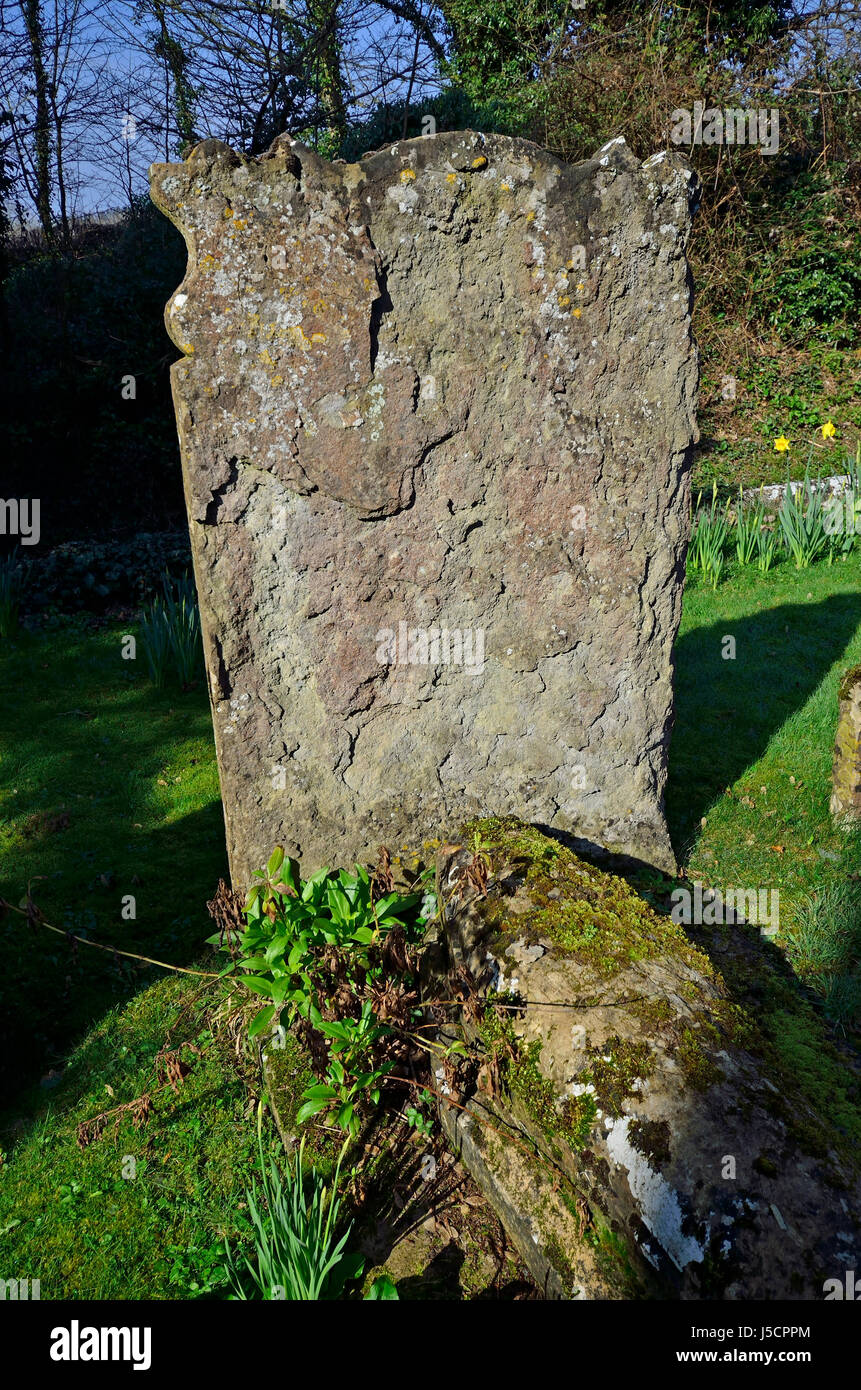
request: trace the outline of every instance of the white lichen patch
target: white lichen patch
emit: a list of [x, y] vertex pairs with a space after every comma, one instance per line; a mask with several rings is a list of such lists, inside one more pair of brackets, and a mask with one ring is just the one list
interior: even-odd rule
[[706, 1247], [692, 1236], [685, 1235], [682, 1228], [684, 1216], [678, 1195], [663, 1175], [653, 1169], [644, 1155], [632, 1146], [629, 1136], [630, 1117], [622, 1117], [614, 1120], [608, 1118], [606, 1144], [609, 1155], [615, 1163], [627, 1170], [629, 1188], [637, 1204], [640, 1216], [649, 1231], [659, 1243], [680, 1273], [690, 1263], [703, 1261]]
[[515, 993], [519, 985], [519, 977], [513, 976], [507, 980], [503, 967], [490, 952], [487, 952], [485, 958], [491, 970], [490, 988], [497, 994], [504, 994]]

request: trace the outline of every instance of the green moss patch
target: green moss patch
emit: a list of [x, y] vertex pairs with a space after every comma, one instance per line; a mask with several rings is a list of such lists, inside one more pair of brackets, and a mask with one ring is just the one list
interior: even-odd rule
[[[478, 834], [489, 855], [494, 875], [502, 875], [507, 870], [524, 879], [535, 910], [518, 916], [509, 924], [520, 934], [544, 938], [590, 967], [602, 978], [611, 978], [634, 961], [668, 954], [708, 978], [715, 974], [707, 956], [694, 947], [681, 929], [672, 921], [656, 912], [624, 879], [602, 871], [536, 829], [512, 818], [489, 818], [470, 821], [460, 833], [467, 844]], [[494, 923], [505, 927], [505, 913], [495, 913]]]
[[561, 1139], [577, 1152], [585, 1148], [597, 1111], [595, 1099], [591, 1094], [567, 1098], [560, 1103], [555, 1086], [540, 1072], [539, 1063], [541, 1044], [536, 1040], [526, 1045], [518, 1038], [509, 1020], [490, 1009], [479, 1027], [480, 1039], [495, 1062], [504, 1087], [513, 1101], [519, 1101], [544, 1134], [553, 1149]]

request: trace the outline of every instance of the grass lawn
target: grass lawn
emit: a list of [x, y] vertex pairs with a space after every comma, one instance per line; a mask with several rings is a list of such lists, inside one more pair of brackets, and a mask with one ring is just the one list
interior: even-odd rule
[[[687, 876], [711, 884], [780, 889], [782, 922], [804, 894], [845, 878], [861, 869], [860, 839], [834, 830], [828, 812], [839, 681], [847, 668], [861, 661], [861, 556], [857, 551], [844, 562], [820, 563], [802, 571], [782, 562], [764, 579], [752, 568], [734, 569], [716, 591], [696, 580], [688, 583], [676, 656], [676, 722], [671, 748], [666, 810], [677, 855], [686, 865]], [[723, 656], [732, 650], [725, 638], [735, 639], [735, 659]]]
[[[213, 1036], [209, 1015], [188, 1007], [193, 990], [184, 977], [170, 977], [142, 990], [127, 1006], [113, 1006], [73, 1053], [54, 1096], [33, 1095], [26, 1123], [6, 1130], [2, 1147], [14, 1150], [0, 1168], [0, 1265], [4, 1277], [39, 1279], [41, 1299], [191, 1299], [226, 1287], [223, 1240], [247, 1234], [243, 1199], [256, 1157], [256, 1134], [249, 1091], [255, 1081], [234, 1064], [228, 1038]], [[159, 1085], [154, 1064], [167, 1030], [179, 1021], [169, 1040], [176, 1051], [186, 1040], [201, 1051], [180, 1050], [189, 1071], [176, 1090]], [[113, 1111], [100, 1137], [80, 1148], [77, 1125], [106, 1110]], [[132, 1111], [116, 1113], [118, 1107], [151, 1092], [151, 1110], [139, 1126]]]
[[[42, 1297], [192, 1298], [225, 1292], [221, 1239], [247, 1230], [242, 1202], [254, 1156], [253, 1104], [260, 1085], [253, 1067], [237, 1050], [225, 985], [200, 993], [201, 980], [127, 962], [31, 928], [11, 913], [0, 926], [0, 1033], [5, 1121], [0, 1131], [0, 1277], [40, 1278]], [[28, 884], [48, 921], [113, 945], [186, 966], [212, 968], [201, 944], [212, 928], [204, 906], [227, 864], [206, 690], [153, 692], [140, 662], [121, 660], [122, 628], [75, 621], [0, 647], [0, 692], [5, 716], [0, 754], [0, 894], [18, 904]], [[800, 572], [783, 562], [767, 578], [732, 568], [716, 592], [694, 580], [688, 586], [677, 653], [677, 712], [666, 804], [674, 843], [687, 875], [710, 885], [780, 889], [782, 930], [806, 896], [858, 877], [860, 839], [835, 832], [827, 815], [837, 692], [841, 672], [861, 659], [861, 556]], [[793, 1025], [781, 1042], [855, 1123], [851, 1086], [843, 1091], [838, 1054], [824, 1056], [777, 995], [769, 1002], [776, 1039], [782, 1016]], [[80, 1147], [77, 1125], [150, 1092], [152, 1109], [138, 1127], [133, 1110], [111, 1115], [101, 1136]], [[180, 1053], [188, 1072], [175, 1089], [159, 1080], [157, 1057], [166, 1042]], [[135, 920], [122, 919], [123, 897], [135, 897]], [[735, 659], [724, 659], [728, 636], [735, 639]]]
[[[29, 887], [49, 923], [113, 945], [180, 965], [191, 965], [211, 927], [205, 906], [226, 866], [223, 824], [209, 709], [204, 685], [184, 694], [177, 688], [156, 692], [146, 677], [143, 659], [121, 659], [122, 628], [97, 628], [80, 621], [1, 644], [0, 699], [4, 711], [0, 747], [0, 895], [18, 905]], [[21, 1087], [48, 1073], [93, 1020], [160, 973], [85, 947], [73, 952], [62, 938], [43, 933], [36, 939], [21, 918], [11, 915], [0, 927], [3, 968], [0, 974], [0, 1105], [12, 1105]], [[123, 920], [124, 899], [134, 897], [135, 920]]]

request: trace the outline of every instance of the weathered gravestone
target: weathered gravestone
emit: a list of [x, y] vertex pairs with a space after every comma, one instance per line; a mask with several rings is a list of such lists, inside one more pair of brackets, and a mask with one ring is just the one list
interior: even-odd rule
[[685, 252], [693, 192], [692, 174], [673, 156], [658, 154], [641, 166], [620, 139], [573, 168], [523, 140], [461, 132], [403, 142], [353, 163], [329, 163], [285, 136], [257, 159], [241, 158], [214, 140], [196, 146], [184, 163], [153, 166], [153, 198], [187, 238], [189, 271], [166, 311], [171, 335], [185, 355], [172, 372], [233, 878], [240, 887], [278, 841], [310, 867], [421, 839], [473, 812], [508, 812], [668, 869], [675, 867], [662, 809], [672, 705], [672, 649], [680, 614], [697, 373]]

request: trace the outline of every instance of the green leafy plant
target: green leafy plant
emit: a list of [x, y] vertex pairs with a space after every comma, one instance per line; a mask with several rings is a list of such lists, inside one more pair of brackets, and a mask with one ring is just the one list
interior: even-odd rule
[[164, 603], [159, 597], [150, 604], [141, 621], [141, 639], [150, 678], [156, 689], [163, 689], [170, 651], [170, 635], [168, 621]]
[[729, 531], [728, 507], [721, 510], [717, 505], [717, 482], [713, 482], [711, 503], [708, 509], [701, 509], [702, 493], [698, 495], [695, 511], [696, 519], [689, 554], [689, 563], [694, 570], [700, 570], [711, 582], [712, 588], [716, 588], [724, 568], [724, 551]]
[[792, 263], [775, 276], [772, 285], [763, 284], [760, 289], [762, 301], [769, 308], [768, 321], [789, 342], [803, 344], [815, 335], [825, 342], [837, 345], [851, 344], [854, 340], [861, 306], [861, 263], [856, 242], [850, 249], [833, 245], [833, 235], [829, 240], [819, 239], [796, 256]]
[[735, 547], [737, 560], [740, 566], [750, 565], [759, 556], [759, 539], [764, 523], [765, 506], [761, 496], [754, 507], [745, 510], [742, 488], [739, 484], [739, 497], [736, 513], [736, 536]]
[[202, 661], [202, 643], [200, 621], [196, 592], [192, 575], [187, 572], [175, 580], [166, 573], [164, 584], [164, 605], [167, 621], [169, 644], [176, 675], [184, 688], [188, 687], [200, 669]]
[[756, 535], [756, 564], [759, 572], [765, 575], [769, 572], [776, 557], [777, 549], [777, 535], [775, 529], [763, 526]]
[[[359, 864], [353, 873], [323, 869], [302, 881], [298, 864], [277, 847], [249, 891], [245, 910], [246, 928], [239, 940], [238, 976], [246, 987], [267, 1001], [248, 1025], [252, 1039], [284, 1021], [288, 1026], [299, 1020], [326, 1041], [327, 1065], [320, 1081], [306, 1088], [297, 1118], [300, 1123], [318, 1115], [354, 1136], [360, 1127], [362, 1102], [379, 1105], [381, 1084], [392, 1068], [392, 1060], [379, 1055], [393, 1029], [377, 1017], [373, 999], [386, 999], [403, 1024], [410, 1017], [410, 995], [402, 979], [393, 982], [388, 954], [402, 955], [408, 942], [419, 938], [430, 913], [436, 912], [436, 896], [418, 879], [425, 891], [406, 894], [383, 890], [391, 878], [387, 866], [381, 883]], [[219, 934], [209, 941], [227, 950]], [[345, 1000], [354, 1001], [356, 1012], [351, 1014]]]
[[858, 533], [861, 529], [861, 444], [858, 444], [854, 458], [847, 457], [845, 475], [848, 485], [846, 490], [828, 498], [823, 505], [823, 522], [829, 535], [830, 561], [835, 553], [844, 557], [852, 552], [855, 546]]
[[366, 1301], [398, 1300], [399, 1296], [395, 1285], [388, 1275], [381, 1275], [375, 1280], [366, 1296]]
[[433, 1130], [433, 1118], [429, 1112], [432, 1102], [432, 1098], [428, 1090], [424, 1089], [418, 1099], [418, 1105], [412, 1104], [407, 1105], [404, 1113], [408, 1125], [425, 1137], [429, 1137]]
[[339, 1232], [341, 1208], [340, 1182], [343, 1148], [330, 1183], [326, 1183], [315, 1169], [306, 1178], [303, 1172], [304, 1138], [283, 1174], [273, 1156], [266, 1164], [260, 1133], [258, 1137], [260, 1174], [246, 1195], [254, 1233], [256, 1262], [245, 1260], [245, 1279], [237, 1268], [226, 1241], [227, 1267], [237, 1298], [247, 1301], [249, 1282], [253, 1299], [294, 1301], [333, 1300], [342, 1296], [345, 1286], [359, 1277], [365, 1265], [362, 1255], [347, 1251], [352, 1222]]
[[163, 594], [153, 599], [144, 614], [141, 625], [141, 636], [150, 677], [157, 689], [163, 687], [169, 662], [183, 688], [189, 687], [202, 661], [202, 645], [199, 612], [192, 578], [188, 573], [175, 580], [166, 572], [163, 582]]
[[309, 1086], [304, 1093], [304, 1103], [296, 1114], [297, 1123], [302, 1123], [323, 1111], [333, 1112], [334, 1123], [355, 1137], [360, 1128], [359, 1101], [365, 1094], [375, 1106], [380, 1101], [380, 1083], [392, 1068], [392, 1063], [388, 1062], [369, 1070], [363, 1069], [363, 1059], [371, 1054], [374, 1044], [389, 1034], [389, 1028], [375, 1022], [371, 1004], [366, 1001], [359, 1018], [331, 1021], [324, 1020], [313, 1004], [310, 1011], [311, 1021], [330, 1042], [330, 1052], [325, 1083]]
[[814, 486], [807, 471], [802, 485], [794, 489], [788, 480], [782, 503], [778, 515], [778, 522], [785, 550], [794, 559], [796, 568], [806, 568], [829, 548], [829, 539], [823, 506], [823, 493], [821, 487]]

